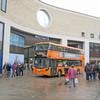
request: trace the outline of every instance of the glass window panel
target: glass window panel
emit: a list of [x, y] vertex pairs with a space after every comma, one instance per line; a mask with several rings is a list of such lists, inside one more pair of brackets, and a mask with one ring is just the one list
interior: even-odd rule
[[6, 11], [7, 4], [7, 0], [1, 0], [1, 9], [2, 11]]
[[24, 47], [24, 37], [22, 36], [18, 36], [18, 41], [19, 39], [18, 44], [19, 47]]
[[92, 43], [90, 43], [90, 56], [93, 57], [99, 57], [100, 53], [100, 44]]
[[21, 47], [24, 47], [24, 37], [21, 37]]
[[81, 33], [82, 37], [85, 37], [85, 32], [83, 32]]
[[2, 49], [2, 41], [3, 29], [3, 25], [4, 24], [0, 23], [0, 52]]
[[12, 64], [16, 61], [19, 63], [24, 63], [24, 56], [25, 55], [21, 54], [10, 53], [9, 56], [9, 63]]
[[26, 49], [28, 48], [24, 49], [24, 55], [26, 59], [28, 56], [28, 49]]
[[13, 44], [17, 46], [18, 46], [18, 37], [15, 33], [13, 36]]
[[10, 38], [10, 44], [12, 44], [13, 46], [14, 40], [14, 34], [11, 33]]
[[1, 0], [0, 1], [0, 10], [1, 8]]
[[24, 37], [13, 33], [11, 33], [10, 42], [11, 45], [14, 45], [20, 47], [24, 47]]
[[94, 34], [92, 32], [90, 35], [90, 38], [94, 38]]
[[34, 55], [33, 50], [32, 48], [29, 48], [29, 57], [33, 57], [33, 53]]
[[3, 37], [3, 32], [4, 24], [2, 23], [0, 23], [0, 74], [2, 71], [2, 63], [3, 53], [2, 49]]
[[3, 29], [3, 25], [4, 24], [0, 23], [0, 41], [2, 41]]
[[21, 36], [18, 36], [18, 46], [21, 47], [21, 43], [22, 39], [21, 41]]

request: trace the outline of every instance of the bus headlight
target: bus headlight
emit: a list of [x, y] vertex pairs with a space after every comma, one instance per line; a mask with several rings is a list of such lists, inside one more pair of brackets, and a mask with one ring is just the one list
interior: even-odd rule
[[44, 70], [48, 71], [49, 69], [49, 67]]

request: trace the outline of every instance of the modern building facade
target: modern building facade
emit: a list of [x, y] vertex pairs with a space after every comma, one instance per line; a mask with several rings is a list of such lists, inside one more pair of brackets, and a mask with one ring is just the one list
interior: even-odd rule
[[100, 61], [100, 18], [98, 18], [91, 16], [71, 11], [63, 9], [58, 8], [44, 3], [39, 0], [0, 0], [0, 72], [2, 69], [2, 65], [6, 62], [14, 63], [14, 60], [19, 60], [20, 62], [24, 62], [24, 50], [25, 46], [33, 44], [34, 42], [41, 41], [50, 41], [58, 43], [65, 45], [67, 45], [84, 49], [85, 57], [85, 62], [94, 61]]

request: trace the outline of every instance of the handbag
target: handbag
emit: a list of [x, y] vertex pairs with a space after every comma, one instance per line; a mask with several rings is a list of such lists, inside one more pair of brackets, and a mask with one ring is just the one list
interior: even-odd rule
[[75, 79], [75, 83], [78, 83], [78, 79], [76, 77]]
[[66, 81], [69, 82], [69, 78], [65, 78]]

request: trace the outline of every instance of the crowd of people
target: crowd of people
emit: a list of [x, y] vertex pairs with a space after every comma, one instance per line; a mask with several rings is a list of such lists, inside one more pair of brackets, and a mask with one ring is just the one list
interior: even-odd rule
[[[15, 63], [11, 65], [10, 63], [6, 63], [3, 65], [2, 72], [2, 77], [12, 78], [20, 76], [23, 76], [24, 72], [24, 70], [28, 69], [29, 71], [29, 66], [26, 66], [26, 64], [20, 63]], [[27, 68], [26, 69], [26, 67], [27, 67]]]
[[[26, 70], [32, 70], [32, 64], [30, 67], [25, 64], [17, 63], [12, 64], [12, 65], [9, 63], [5, 63], [3, 66], [2, 71], [2, 75], [3, 77], [12, 78], [20, 76], [23, 76], [24, 72], [24, 70], [28, 69]], [[87, 63], [84, 70], [86, 74], [85, 77], [86, 75], [86, 80], [98, 80], [96, 79], [100, 80], [100, 63]], [[76, 84], [76, 79], [78, 79], [77, 74], [78, 76], [78, 71], [73, 67], [75, 66], [71, 66], [71, 67], [65, 70], [65, 80], [66, 78], [65, 84], [67, 84], [68, 83], [70, 88], [71, 86], [75, 87], [76, 86], [75, 82]]]
[[[100, 80], [100, 63], [87, 63], [84, 70], [86, 74], [85, 77], [86, 75], [86, 80], [98, 80], [96, 79]], [[72, 66], [65, 71], [66, 72], [65, 75], [65, 85], [69, 84], [69, 87], [73, 86], [74, 87], [77, 85], [74, 83], [78, 83], [78, 73], [76, 69], [75, 70], [74, 66]]]
[[86, 79], [87, 80], [92, 80], [93, 79], [94, 80], [99, 79], [100, 81], [100, 63], [87, 63], [85, 67]]

